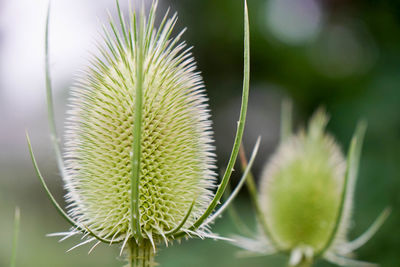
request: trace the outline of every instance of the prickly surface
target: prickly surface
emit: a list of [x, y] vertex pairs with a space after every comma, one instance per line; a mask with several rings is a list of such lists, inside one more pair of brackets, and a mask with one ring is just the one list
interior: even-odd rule
[[263, 172], [260, 191], [260, 204], [266, 217], [266, 222], [273, 238], [281, 250], [291, 250], [299, 246], [310, 246], [316, 254], [326, 245], [333, 230], [337, 218], [343, 187], [345, 171], [345, 161], [339, 148], [331, 137], [324, 132], [327, 119], [324, 113], [319, 112], [312, 119], [306, 132], [302, 132], [290, 138], [281, 145]]
[[[158, 33], [153, 32], [144, 36], [147, 44], [144, 54], [144, 73], [139, 194], [140, 226], [145, 238], [160, 240], [164, 234], [179, 225], [195, 198], [196, 203], [190, 216], [182, 230], [188, 229], [209, 204], [216, 178], [214, 173], [215, 159], [210, 118], [201, 76], [197, 72], [193, 58], [182, 43], [177, 45], [179, 37], [171, 39], [169, 35], [177, 18], [173, 16]], [[131, 166], [136, 76], [136, 51], [118, 43], [123, 38], [115, 36], [99, 46], [103, 59], [94, 58], [90, 67], [79, 80], [77, 85], [72, 91], [66, 137], [65, 153], [67, 170], [66, 187], [68, 191], [69, 212], [76, 220], [90, 229], [96, 234], [105, 238], [124, 239], [132, 237], [131, 220]], [[129, 29], [133, 36], [133, 29]]]

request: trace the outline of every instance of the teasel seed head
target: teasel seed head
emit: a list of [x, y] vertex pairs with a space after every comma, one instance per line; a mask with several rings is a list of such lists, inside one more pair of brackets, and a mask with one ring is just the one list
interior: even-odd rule
[[322, 113], [317, 113], [310, 123], [307, 132], [303, 132], [291, 137], [280, 146], [264, 169], [261, 178], [259, 200], [267, 224], [273, 238], [282, 250], [291, 250], [300, 245], [305, 244], [311, 247], [316, 252], [320, 251], [326, 243], [334, 227], [340, 203], [341, 192], [343, 187], [345, 170], [345, 161], [339, 148], [332, 137], [324, 133], [324, 129], [327, 119]]
[[[389, 209], [385, 210], [365, 233], [354, 241], [348, 241], [347, 237], [351, 220], [355, 183], [357, 175], [362, 142], [366, 127], [365, 123], [360, 123], [352, 140], [348, 154], [347, 161], [333, 137], [324, 131], [329, 118], [322, 109], [316, 112], [310, 121], [306, 130], [302, 130], [295, 134], [288, 133], [291, 128], [290, 105], [284, 103], [282, 123], [281, 143], [271, 158], [265, 166], [261, 176], [259, 189], [257, 193], [252, 176], [250, 177], [249, 188], [257, 213], [261, 233], [256, 240], [238, 236], [236, 244], [240, 247], [258, 254], [270, 254], [282, 252], [290, 255], [289, 266], [311, 266], [315, 258], [322, 257], [334, 263], [345, 266], [370, 266], [374, 265], [350, 259], [352, 253], [370, 239], [382, 224], [389, 214]], [[242, 163], [246, 161], [242, 155]]]
[[[143, 82], [141, 134], [140, 138], [139, 211], [139, 225], [145, 238], [159, 240], [164, 235], [179, 225], [194, 199], [196, 200], [191, 213], [182, 229], [187, 229], [206, 208], [212, 197], [212, 190], [216, 185], [215, 167], [215, 157], [210, 116], [202, 78], [196, 70], [194, 60], [184, 43], [179, 43], [180, 36], [171, 39], [169, 34], [176, 22], [176, 16], [172, 16], [157, 32], [138, 32], [147, 44], [143, 51], [138, 51], [139, 47], [132, 48], [118, 45], [122, 40], [106, 39], [106, 45], [112, 48], [107, 50], [100, 48], [107, 61], [95, 58], [91, 66], [72, 91], [69, 114], [67, 124], [65, 152], [67, 200], [70, 204], [70, 215], [78, 222], [85, 225], [101, 237], [121, 239], [133, 235], [131, 201], [132, 149], [134, 128], [138, 56], [137, 53], [143, 53]], [[144, 27], [153, 28], [152, 22]]]

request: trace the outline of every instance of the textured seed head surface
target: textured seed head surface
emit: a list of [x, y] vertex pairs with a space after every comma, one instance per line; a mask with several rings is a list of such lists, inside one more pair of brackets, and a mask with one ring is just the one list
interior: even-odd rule
[[[216, 179], [214, 171], [215, 159], [210, 117], [202, 79], [198, 73], [192, 56], [185, 48], [184, 43], [178, 44], [179, 36], [171, 39], [169, 35], [177, 18], [173, 17], [159, 30], [144, 36], [146, 44], [143, 61], [143, 85], [139, 190], [139, 201], [140, 227], [145, 238], [160, 240], [162, 235], [174, 228], [183, 220], [194, 199], [196, 199], [192, 212], [182, 230], [188, 229], [209, 204]], [[118, 239], [132, 236], [131, 221], [131, 190], [132, 150], [136, 90], [136, 48], [130, 49], [120, 45], [118, 37], [113, 39], [105, 38], [105, 44], [100, 45], [100, 51], [104, 59], [94, 58], [88, 70], [82, 75], [72, 93], [67, 127], [65, 150], [67, 178], [66, 177], [67, 198], [70, 214], [79, 222], [101, 237]], [[134, 30], [130, 28], [132, 35]]]
[[262, 176], [260, 192], [260, 203], [266, 217], [266, 222], [273, 238], [277, 243], [280, 249], [291, 250], [299, 246], [309, 246], [316, 252], [320, 251], [327, 243], [332, 232], [337, 218], [343, 187], [345, 171], [345, 161], [339, 148], [331, 136], [324, 133], [327, 120], [325, 113], [317, 112], [311, 120], [306, 132], [301, 132], [282, 143], [264, 170]]

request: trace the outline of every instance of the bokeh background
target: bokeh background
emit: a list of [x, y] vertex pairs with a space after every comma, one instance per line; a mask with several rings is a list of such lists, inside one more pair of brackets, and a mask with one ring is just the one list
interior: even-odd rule
[[[248, 0], [251, 26], [251, 91], [248, 118], [244, 141], [249, 151], [258, 135], [262, 136], [262, 147], [254, 171], [256, 177], [277, 145], [279, 129], [280, 103], [283, 98], [292, 98], [295, 108], [296, 127], [301, 127], [316, 108], [323, 105], [332, 117], [328, 128], [346, 151], [357, 120], [367, 118], [368, 126], [355, 198], [354, 218], [350, 238], [356, 237], [368, 227], [384, 207], [391, 205], [393, 212], [382, 228], [370, 242], [356, 252], [359, 259], [379, 263], [383, 266], [400, 266], [400, 57], [400, 2], [395, 0], [379, 1], [361, 0]], [[44, 70], [44, 32], [47, 1], [13, 0], [0, 0], [0, 266], [8, 266], [11, 250], [14, 207], [19, 206], [21, 210], [21, 226], [16, 266], [123, 266], [118, 257], [118, 248], [101, 245], [87, 256], [90, 247], [84, 246], [67, 253], [65, 252], [80, 240], [72, 239], [58, 244], [56, 238], [45, 237], [47, 233], [65, 231], [70, 227], [56, 212], [40, 187], [30, 160], [25, 139], [25, 130], [29, 131], [42, 171], [59, 201], [63, 203], [63, 186], [51, 148], [46, 117]], [[188, 28], [184, 36], [188, 43], [194, 46], [193, 51], [205, 81], [212, 111], [219, 166], [224, 168], [232, 145], [239, 109], [242, 79], [243, 49], [243, 1], [221, 0], [194, 0], [190, 1], [160, 0], [159, 15], [164, 13], [168, 6], [179, 14], [177, 29]], [[53, 75], [58, 128], [62, 132], [69, 89], [77, 72], [85, 66], [103, 25], [107, 20], [107, 9], [115, 17], [116, 11], [114, 0], [53, 0], [50, 27], [51, 70]], [[285, 266], [286, 255], [251, 258], [236, 258], [237, 249], [223, 242], [208, 240], [189, 240], [168, 249], [161, 248], [157, 261], [163, 266]], [[254, 224], [254, 214], [244, 190], [235, 203], [240, 215], [250, 226]], [[216, 224], [214, 230], [224, 236], [237, 232], [226, 213]], [[122, 9], [127, 12], [127, 1], [121, 0]], [[319, 260], [316, 266], [333, 266]], [[237, 180], [239, 172], [232, 178]]]

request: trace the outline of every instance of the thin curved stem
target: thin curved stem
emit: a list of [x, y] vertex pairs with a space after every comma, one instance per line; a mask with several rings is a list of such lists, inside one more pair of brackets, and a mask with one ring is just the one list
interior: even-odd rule
[[363, 234], [354, 240], [346, 244], [343, 251], [341, 249], [341, 253], [346, 254], [351, 252], [359, 248], [369, 241], [373, 236], [379, 229], [387, 219], [391, 212], [391, 208], [386, 208], [373, 223]]
[[340, 266], [357, 267], [378, 267], [379, 265], [372, 263], [361, 261], [356, 260], [345, 257], [339, 256], [333, 253], [327, 253], [324, 256], [325, 259], [330, 262]]
[[17, 252], [18, 240], [20, 229], [20, 211], [19, 207], [16, 207], [15, 209], [14, 222], [14, 228], [13, 239], [11, 256], [10, 263], [10, 267], [15, 267], [16, 265], [16, 258]]
[[65, 177], [64, 172], [64, 164], [62, 156], [56, 127], [55, 118], [54, 106], [53, 99], [52, 86], [50, 70], [49, 44], [49, 29], [50, 7], [50, 0], [49, 2], [46, 19], [45, 42], [45, 67], [46, 89], [46, 98], [47, 108], [48, 122], [50, 131], [50, 135], [53, 148], [54, 152], [56, 156], [57, 164], [58, 168], [62, 175], [62, 177]]
[[[261, 225], [261, 227], [265, 235], [275, 248], [279, 247], [277, 242], [273, 238], [266, 221], [265, 218], [264, 212], [262, 210], [258, 200], [258, 193], [256, 188], [256, 184], [253, 176], [251, 172], [249, 172], [246, 182], [247, 187], [250, 194], [251, 200], [254, 206], [256, 214], [256, 216]], [[248, 164], [243, 144], [242, 144], [240, 148], [240, 152], [239, 155], [241, 163], [242, 169], [246, 168]]]
[[26, 133], [26, 136], [29, 150], [32, 162], [34, 166], [36, 174], [42, 186], [53, 205], [62, 217], [72, 226], [78, 230], [83, 232], [87, 231], [90, 235], [94, 237], [100, 241], [111, 244], [112, 243], [118, 243], [122, 241], [123, 240], [120, 240], [114, 241], [99, 237], [86, 227], [82, 227], [69, 216], [68, 216], [58, 203], [49, 189], [40, 171], [35, 157], [33, 151], [28, 133]]
[[[51, 76], [50, 72], [49, 41], [49, 30], [50, 8], [50, 0], [49, 2], [46, 19], [45, 38], [45, 67], [46, 89], [46, 93], [48, 121], [53, 149], [55, 153], [56, 157], [57, 163], [58, 168], [61, 173], [63, 178], [65, 177], [65, 169], [60, 147], [59, 140], [56, 127], [52, 88]], [[108, 243], [112, 243], [113, 241], [102, 238], [96, 235], [89, 229], [80, 227], [77, 223], [66, 214], [54, 198], [46, 184], [44, 179], [38, 167], [32, 148], [28, 133], [26, 133], [26, 136], [32, 161], [38, 178], [47, 195], [57, 210], [67, 222], [77, 229], [81, 231], [87, 231], [94, 237], [100, 241]], [[120, 240], [113, 243], [122, 242]]]
[[[231, 221], [232, 221], [238, 232], [242, 235], [248, 236], [252, 236], [254, 235], [252, 230], [248, 227], [241, 217], [233, 204], [232, 204], [228, 206], [228, 210], [227, 211]], [[226, 189], [225, 194], [227, 196], [229, 196], [231, 192], [229, 185]], [[227, 197], [224, 196], [224, 200], [226, 201]]]
[[[237, 158], [239, 151], [240, 145], [243, 135], [247, 111], [249, 92], [250, 70], [250, 44], [249, 21], [248, 16], [247, 1], [245, 0], [244, 3], [244, 76], [243, 83], [242, 100], [240, 114], [234, 143], [228, 164], [225, 172], [212, 201], [202, 216], [200, 216], [189, 230], [194, 230], [198, 229], [211, 214], [219, 203], [220, 200], [223, 195], [228, 184], [230, 179], [231, 174]], [[179, 232], [173, 236], [176, 237], [180, 237], [184, 235], [184, 232]]]
[[236, 187], [232, 192], [228, 198], [220, 208], [211, 216], [205, 221], [204, 225], [205, 225], [214, 221], [217, 217], [221, 215], [223, 211], [227, 208], [237, 195], [244, 184], [253, 164], [258, 151], [261, 139], [260, 136], [257, 140], [252, 153], [249, 163], [245, 169], [241, 179]]
[[176, 227], [170, 231], [165, 233], [166, 236], [170, 236], [173, 235], [179, 231], [184, 225], [191, 214], [192, 211], [197, 198], [197, 196], [193, 201], [185, 216], [184, 217], [177, 227]]

